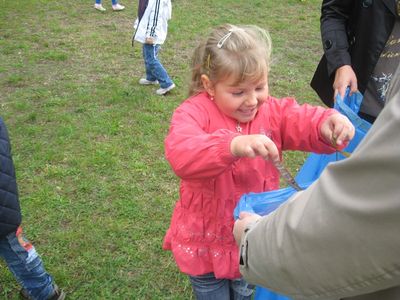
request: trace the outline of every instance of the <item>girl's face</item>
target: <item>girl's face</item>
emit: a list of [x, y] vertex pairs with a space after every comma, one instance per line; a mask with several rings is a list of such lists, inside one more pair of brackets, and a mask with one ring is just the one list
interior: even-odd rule
[[253, 120], [260, 106], [268, 97], [269, 93], [267, 76], [256, 82], [243, 82], [236, 86], [234, 78], [228, 78], [228, 80], [219, 82], [214, 85], [210, 85], [206, 89], [209, 94], [213, 97], [216, 104], [221, 111], [226, 115], [242, 123], [246, 123]]

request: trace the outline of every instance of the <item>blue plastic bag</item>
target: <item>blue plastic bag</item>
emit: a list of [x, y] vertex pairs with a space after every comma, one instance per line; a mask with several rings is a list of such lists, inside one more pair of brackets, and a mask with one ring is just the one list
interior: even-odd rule
[[[288, 187], [277, 190], [260, 193], [254, 193], [244, 194], [240, 199], [234, 211], [234, 219], [238, 219], [240, 212], [244, 211], [256, 213], [260, 215], [266, 215], [273, 211], [297, 191], [291, 187]], [[356, 130], [354, 138], [344, 150], [351, 154], [364, 137], [372, 125], [357, 115], [362, 101], [362, 94], [357, 92], [349, 97], [349, 88], [343, 100], [339, 95], [336, 99], [334, 108], [349, 118]], [[338, 152], [331, 154], [321, 154], [311, 153], [306, 160], [296, 176], [296, 180], [302, 188], [307, 188], [311, 183], [317, 179], [325, 167], [331, 162], [337, 161], [346, 158]], [[257, 285], [254, 300], [291, 300], [288, 297], [281, 295]]]
[[[297, 191], [294, 188], [290, 187], [280, 189], [261, 193], [250, 193], [242, 195], [234, 211], [234, 217], [236, 221], [239, 217], [240, 212], [244, 211], [261, 215], [266, 215], [275, 210], [279, 206], [283, 203], [292, 195]], [[301, 188], [306, 188], [308, 185], [301, 184]]]
[[269, 290], [265, 288], [260, 287], [256, 287], [255, 293], [254, 300], [291, 300], [291, 298], [278, 294]]

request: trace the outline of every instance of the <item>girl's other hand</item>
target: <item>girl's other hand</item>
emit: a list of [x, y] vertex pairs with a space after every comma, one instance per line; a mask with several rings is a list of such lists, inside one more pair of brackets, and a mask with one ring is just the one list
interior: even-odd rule
[[230, 147], [231, 152], [234, 156], [243, 157], [252, 157], [261, 156], [266, 160], [275, 161], [279, 161], [280, 159], [278, 150], [274, 142], [269, 138], [265, 135], [259, 134], [255, 134], [253, 135], [244, 135], [238, 136], [232, 139]]
[[337, 113], [330, 116], [322, 123], [321, 128], [321, 135], [324, 139], [326, 141], [331, 145], [333, 141], [337, 146], [341, 146], [344, 143], [350, 141], [354, 137], [355, 133], [355, 129], [353, 125], [346, 116], [339, 113]]

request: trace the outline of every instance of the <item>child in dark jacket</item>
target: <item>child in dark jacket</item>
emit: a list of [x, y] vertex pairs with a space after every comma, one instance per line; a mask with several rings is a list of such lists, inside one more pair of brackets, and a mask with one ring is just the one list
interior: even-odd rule
[[2, 119], [0, 117], [0, 255], [5, 261], [8, 267], [18, 282], [22, 285], [21, 296], [26, 299], [42, 300], [53, 299], [61, 300], [65, 298], [65, 293], [59, 289], [54, 282], [52, 277], [46, 272], [41, 259], [34, 247], [23, 235], [21, 224], [21, 214], [14, 166], [11, 154], [10, 143], [7, 129]]

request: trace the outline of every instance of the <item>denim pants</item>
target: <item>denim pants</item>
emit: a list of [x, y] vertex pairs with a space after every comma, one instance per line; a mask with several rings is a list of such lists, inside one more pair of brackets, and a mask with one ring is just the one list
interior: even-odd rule
[[43, 300], [47, 299], [54, 293], [53, 280], [51, 276], [45, 271], [42, 260], [31, 243], [24, 238], [21, 227], [19, 227], [17, 231], [9, 234], [6, 236], [0, 239], [0, 255], [5, 261], [8, 267], [16, 279], [29, 294], [32, 299]]
[[170, 87], [173, 83], [165, 69], [158, 59], [158, 54], [160, 47], [160, 45], [147, 44], [143, 44], [143, 56], [145, 65], [146, 73], [146, 80], [153, 81], [158, 80], [161, 88], [166, 88]]
[[[102, 0], [96, 0], [95, 3], [97, 4], [101, 4]], [[117, 0], [112, 0], [112, 5], [113, 5], [117, 4]]]
[[248, 284], [243, 278], [231, 280], [227, 279], [216, 279], [213, 273], [209, 273], [204, 275], [196, 276], [189, 276], [192, 286], [195, 295], [197, 300], [250, 300], [252, 296], [255, 286]]

